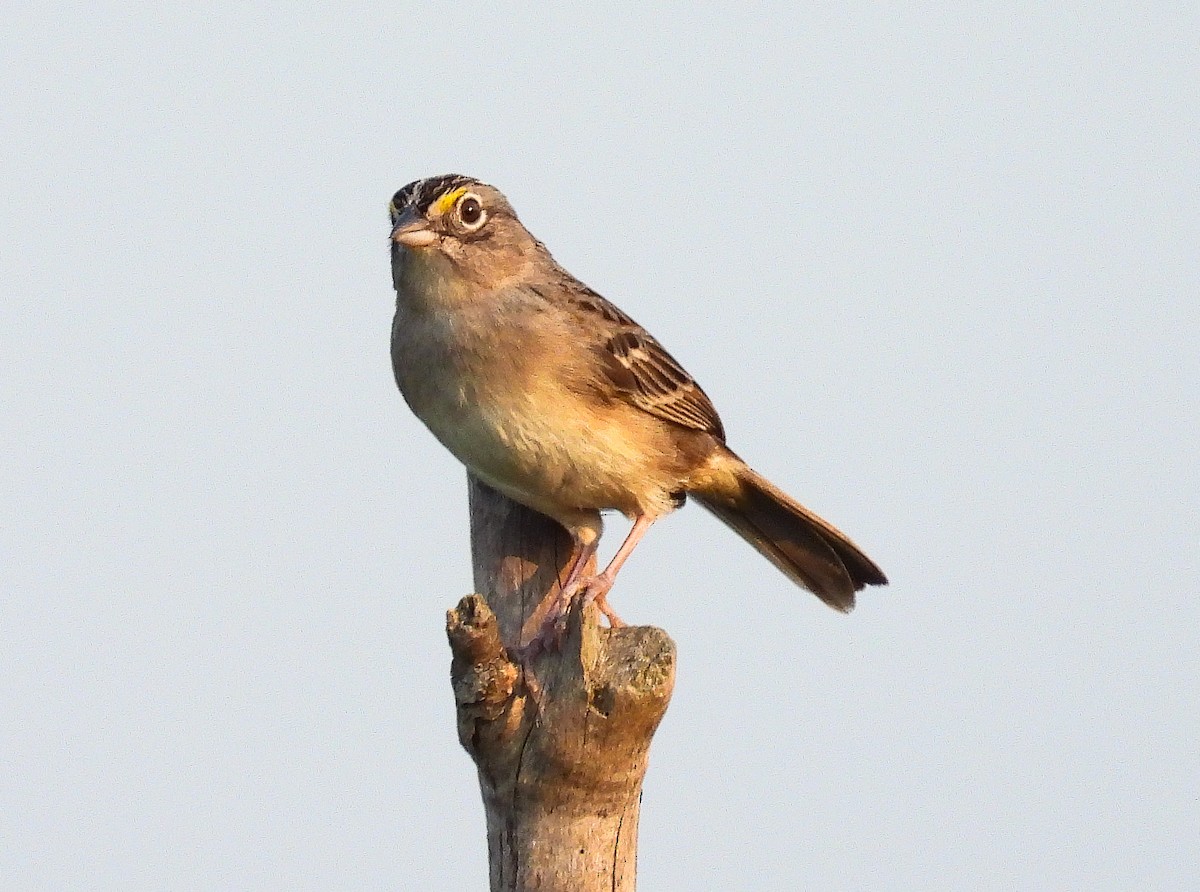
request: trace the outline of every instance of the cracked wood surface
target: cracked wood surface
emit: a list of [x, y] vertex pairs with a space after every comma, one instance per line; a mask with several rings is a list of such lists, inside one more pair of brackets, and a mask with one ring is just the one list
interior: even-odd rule
[[476, 593], [465, 598], [447, 615], [447, 630], [453, 656], [451, 669], [460, 740], [476, 763], [485, 808], [492, 892], [522, 892], [535, 889], [547, 892], [630, 892], [634, 889], [640, 795], [651, 739], [668, 705], [674, 681], [675, 647], [665, 632], [651, 627], [601, 628], [596, 608], [571, 608], [560, 648], [536, 655], [526, 667], [513, 655], [537, 628], [571, 556], [570, 540], [560, 526], [469, 478], [472, 546]]

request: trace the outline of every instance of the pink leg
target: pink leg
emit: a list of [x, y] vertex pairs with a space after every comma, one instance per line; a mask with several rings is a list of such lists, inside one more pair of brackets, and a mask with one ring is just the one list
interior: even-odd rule
[[566, 579], [563, 583], [560, 591], [569, 599], [578, 587], [584, 570], [589, 561], [598, 549], [599, 540], [597, 539], [590, 544], [577, 546], [577, 556], [569, 571]]
[[608, 603], [606, 594], [599, 594], [593, 599], [596, 605], [608, 621], [610, 628], [621, 628], [627, 625], [615, 612]]
[[597, 606], [608, 619], [612, 628], [620, 627], [625, 625], [607, 603], [607, 594], [615, 582], [617, 574], [652, 524], [657, 520], [656, 516], [643, 514], [637, 517], [628, 535], [604, 571], [586, 583], [587, 597], [588, 602], [594, 601]]
[[558, 641], [565, 629], [565, 616], [567, 608], [581, 586], [581, 579], [586, 567], [598, 548], [598, 537], [588, 544], [576, 544], [576, 556], [563, 583], [545, 612], [538, 632], [524, 649], [531, 655], [541, 652], [547, 645]]
[[611, 627], [618, 628], [626, 625], [607, 602], [607, 594], [613, 585], [619, 571], [648, 529], [657, 520], [657, 516], [639, 514], [626, 538], [604, 571], [591, 579], [581, 583], [581, 577], [585, 567], [598, 548], [598, 538], [586, 545], [579, 545], [576, 559], [554, 602], [547, 610], [538, 633], [525, 649], [529, 659], [560, 639], [565, 629], [566, 609], [581, 588], [584, 592], [585, 603], [595, 603], [608, 620]]

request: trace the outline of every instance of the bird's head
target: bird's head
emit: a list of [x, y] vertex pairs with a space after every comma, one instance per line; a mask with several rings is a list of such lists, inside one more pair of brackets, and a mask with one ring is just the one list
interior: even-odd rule
[[522, 275], [545, 249], [521, 224], [504, 195], [496, 188], [469, 177], [453, 174], [413, 181], [398, 191], [389, 204], [393, 269], [397, 289], [436, 286], [441, 290], [492, 289]]

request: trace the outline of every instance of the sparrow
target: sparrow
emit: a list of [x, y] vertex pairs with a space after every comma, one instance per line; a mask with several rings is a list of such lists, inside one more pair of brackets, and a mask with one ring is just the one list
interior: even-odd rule
[[[390, 200], [390, 249], [396, 308], [391, 334], [391, 354], [396, 383], [408, 406], [442, 444], [480, 480], [514, 500], [559, 522], [569, 533], [576, 548], [561, 590], [560, 606], [579, 596], [595, 602], [614, 627], [623, 624], [606, 600], [620, 570], [652, 524], [692, 498], [732, 529], [792, 580], [838, 611], [850, 611], [861, 588], [888, 583], [882, 570], [842, 532], [758, 474], [727, 446], [724, 426], [706, 393], [660, 343], [623, 311], [567, 272], [522, 224], [506, 198], [495, 188], [471, 177], [450, 174], [411, 182]], [[589, 577], [585, 571], [599, 544], [605, 510], [617, 510], [633, 521], [629, 533], [605, 570]]]

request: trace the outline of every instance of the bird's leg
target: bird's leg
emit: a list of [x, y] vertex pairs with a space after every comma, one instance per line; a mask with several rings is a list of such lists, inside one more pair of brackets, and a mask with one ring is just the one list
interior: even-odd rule
[[563, 599], [569, 602], [578, 588], [584, 572], [589, 561], [595, 554], [598, 548], [598, 538], [586, 544], [578, 542], [576, 546], [577, 555], [566, 578], [560, 589]]
[[557, 643], [564, 633], [567, 608], [576, 595], [582, 591], [585, 605], [594, 603], [607, 619], [611, 628], [619, 628], [626, 625], [607, 602], [607, 594], [614, 584], [618, 572], [652, 524], [658, 519], [655, 515], [644, 514], [636, 517], [633, 526], [620, 547], [604, 571], [587, 580], [582, 579], [583, 572], [598, 548], [599, 537], [577, 539], [577, 556], [555, 600], [547, 610], [538, 632], [523, 650], [523, 658], [528, 661], [548, 647]]
[[615, 612], [608, 603], [606, 594], [597, 594], [592, 600], [608, 621], [610, 628], [621, 628], [627, 625]]
[[657, 519], [655, 515], [643, 514], [637, 516], [633, 525], [626, 538], [604, 571], [584, 583], [585, 591], [585, 604], [594, 602], [608, 620], [611, 627], [618, 628], [626, 625], [607, 603], [607, 594], [613, 585], [619, 571], [649, 528]]
[[584, 571], [597, 550], [599, 538], [598, 535], [589, 542], [576, 539], [575, 557], [566, 577], [558, 591], [551, 596], [552, 601], [546, 610], [538, 632], [523, 649], [526, 655], [530, 658], [545, 649], [547, 645], [557, 642], [565, 629], [565, 619], [567, 608], [579, 590]]

